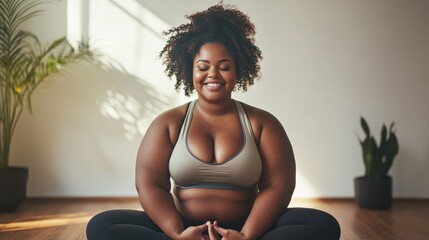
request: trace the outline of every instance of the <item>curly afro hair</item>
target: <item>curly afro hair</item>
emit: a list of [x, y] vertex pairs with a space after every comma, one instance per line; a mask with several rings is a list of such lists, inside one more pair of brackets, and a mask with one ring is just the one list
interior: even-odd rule
[[237, 77], [236, 90], [240, 90], [247, 91], [247, 87], [254, 84], [254, 80], [260, 78], [260, 67], [259, 62], [262, 58], [261, 51], [255, 44], [254, 34], [256, 33], [254, 24], [250, 22], [249, 17], [245, 14], [238, 10], [233, 6], [221, 3], [207, 9], [207, 10], [187, 16], [190, 22], [168, 30], [164, 34], [169, 37], [166, 45], [158, 56], [163, 59], [163, 62], [166, 66], [165, 72], [170, 79], [174, 75], [176, 79], [175, 89], [179, 91], [182, 85], [186, 96], [190, 96], [194, 90], [193, 81], [193, 61], [195, 56], [203, 45], [207, 43], [218, 43], [224, 45], [233, 54], [236, 65], [237, 73]]

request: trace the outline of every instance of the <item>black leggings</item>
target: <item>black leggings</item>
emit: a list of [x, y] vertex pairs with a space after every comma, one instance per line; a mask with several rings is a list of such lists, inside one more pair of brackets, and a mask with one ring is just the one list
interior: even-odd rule
[[[87, 240], [172, 240], [166, 235], [160, 229], [148, 216], [144, 211], [128, 210], [110, 210], [99, 214], [93, 217], [89, 222], [87, 226]], [[285, 240], [283, 239], [293, 240], [297, 239], [304, 240], [338, 240], [340, 236], [340, 226], [334, 217], [327, 213], [319, 210], [306, 208], [288, 208], [280, 217], [271, 229], [264, 234], [260, 239], [263, 240]], [[240, 231], [242, 224], [234, 226], [220, 226], [226, 228], [234, 229]], [[187, 227], [191, 225], [183, 218], [184, 224]]]

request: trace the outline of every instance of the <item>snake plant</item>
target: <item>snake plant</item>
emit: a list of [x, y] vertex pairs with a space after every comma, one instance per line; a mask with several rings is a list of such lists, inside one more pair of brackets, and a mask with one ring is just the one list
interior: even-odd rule
[[370, 129], [365, 119], [361, 117], [360, 121], [363, 130], [366, 136], [363, 140], [359, 140], [362, 148], [362, 151], [365, 168], [365, 177], [376, 179], [380, 179], [384, 177], [388, 176], [388, 173], [399, 150], [399, 146], [397, 138], [395, 133], [394, 126], [394, 122], [392, 122], [390, 126], [388, 131], [386, 126], [387, 125], [383, 124], [381, 132], [381, 138], [380, 143], [378, 146], [375, 139], [371, 134]]
[[49, 76], [60, 71], [63, 65], [91, 55], [87, 44], [77, 44], [80, 46], [75, 48], [71, 46], [65, 37], [61, 37], [49, 44], [42, 44], [34, 33], [22, 30], [22, 23], [42, 13], [41, 7], [49, 1], [35, 0], [1, 0], [0, 3], [0, 170], [6, 169], [9, 165], [9, 159], [11, 143], [13, 134], [19, 119], [24, 109], [31, 110], [31, 96], [35, 89]]

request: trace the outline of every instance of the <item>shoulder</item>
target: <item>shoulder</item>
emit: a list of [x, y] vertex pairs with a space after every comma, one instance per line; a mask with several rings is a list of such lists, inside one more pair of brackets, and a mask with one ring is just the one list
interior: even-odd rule
[[181, 105], [167, 110], [159, 114], [153, 121], [155, 123], [162, 123], [168, 125], [177, 123], [178, 121], [181, 122], [183, 118], [186, 113], [189, 103], [186, 103]]
[[260, 108], [255, 107], [242, 102], [240, 102], [244, 109], [246, 113], [249, 120], [251, 121], [252, 127], [262, 127], [268, 124], [270, 124], [281, 125], [280, 121], [272, 114], [269, 112]]
[[243, 107], [252, 126], [256, 140], [259, 140], [264, 130], [272, 129], [276, 131], [281, 131], [283, 133], [284, 129], [281, 123], [274, 115], [267, 111], [263, 109], [246, 104], [247, 103], [240, 102]]
[[169, 109], [161, 113], [154, 119], [149, 127], [148, 131], [166, 131], [168, 134], [172, 143], [176, 143], [175, 142], [179, 132], [185, 115], [189, 105], [189, 102], [179, 106]]

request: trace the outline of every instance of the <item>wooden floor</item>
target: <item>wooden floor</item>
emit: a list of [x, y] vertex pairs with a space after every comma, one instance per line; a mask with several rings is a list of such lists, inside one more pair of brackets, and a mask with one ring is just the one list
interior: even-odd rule
[[[27, 199], [17, 212], [5, 214], [0, 214], [0, 240], [78, 240], [85, 239], [85, 226], [89, 219], [98, 212], [110, 209], [141, 209], [136, 198], [108, 199]], [[328, 212], [337, 218], [341, 226], [342, 234], [341, 239], [345, 240], [364, 239], [375, 240], [379, 239], [396, 240], [429, 240], [429, 200], [395, 200], [391, 210], [377, 211], [358, 208], [352, 199], [293, 199], [290, 207], [308, 207], [320, 209]]]

